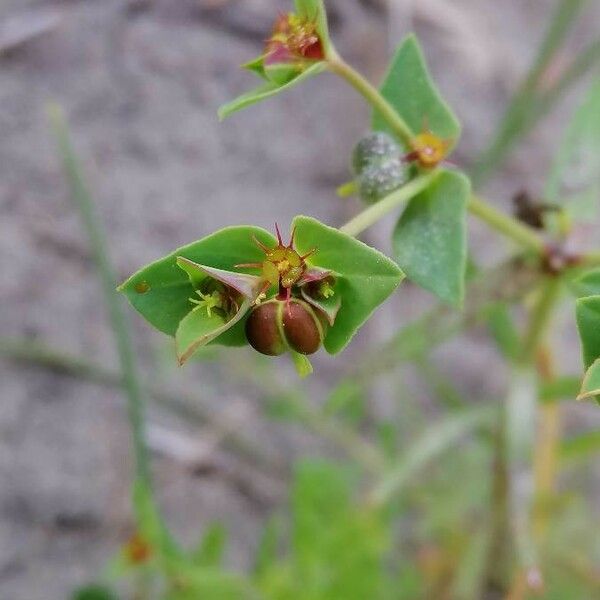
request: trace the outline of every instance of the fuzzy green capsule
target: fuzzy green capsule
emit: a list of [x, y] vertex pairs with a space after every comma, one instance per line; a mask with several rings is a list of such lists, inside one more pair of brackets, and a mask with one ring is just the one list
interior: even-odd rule
[[380, 132], [372, 132], [361, 139], [355, 147], [352, 156], [352, 170], [355, 175], [359, 176], [363, 171], [371, 166], [378, 165], [383, 163], [390, 159], [401, 159], [402, 151], [399, 145], [391, 136], [386, 133]]
[[305, 301], [294, 298], [288, 302], [276, 298], [256, 306], [252, 311], [246, 322], [246, 337], [251, 346], [260, 353], [271, 356], [278, 356], [292, 349], [299, 354], [309, 355], [317, 352], [322, 343], [324, 335], [324, 325], [322, 319], [317, 315], [315, 310]]
[[400, 158], [391, 158], [379, 164], [374, 164], [369, 166], [362, 171], [357, 180], [360, 198], [367, 204], [373, 204], [380, 200], [407, 182], [410, 177], [410, 167], [403, 162]]

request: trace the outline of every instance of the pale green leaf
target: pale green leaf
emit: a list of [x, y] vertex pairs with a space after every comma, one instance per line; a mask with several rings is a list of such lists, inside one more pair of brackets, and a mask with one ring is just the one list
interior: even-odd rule
[[600, 396], [600, 357], [591, 365], [587, 371], [583, 381], [579, 395], [577, 397], [578, 400], [582, 400]]
[[576, 315], [577, 325], [582, 345], [584, 366], [586, 370], [600, 357], [600, 295], [579, 298], [576, 302]]
[[254, 89], [247, 92], [230, 102], [220, 107], [218, 111], [219, 119], [223, 119], [238, 111], [293, 87], [305, 80], [322, 72], [326, 67], [325, 62], [317, 62], [310, 65], [293, 79], [282, 85], [272, 82], [266, 82]]
[[311, 265], [332, 271], [336, 277], [335, 291], [342, 299], [340, 308], [333, 326], [328, 329], [324, 342], [325, 349], [333, 355], [344, 349], [356, 332], [382, 302], [393, 292], [405, 276], [395, 263], [376, 250], [350, 236], [309, 217], [297, 216], [292, 225], [296, 227], [296, 248], [301, 255], [315, 249], [315, 253], [309, 258]]
[[[380, 90], [383, 95], [408, 125], [415, 134], [427, 128], [438, 136], [452, 141], [452, 146], [457, 142], [460, 135], [460, 124], [452, 111], [441, 96], [430, 75], [417, 38], [411, 34], [402, 41], [395, 54]], [[372, 120], [373, 130], [384, 131], [395, 134], [380, 114], [375, 110]]]
[[465, 280], [467, 260], [467, 234], [466, 219], [467, 203], [470, 193], [470, 185], [468, 179], [462, 174], [451, 171], [443, 171], [424, 192], [413, 198], [399, 220], [393, 234], [394, 256], [399, 265], [411, 280], [435, 294], [444, 301], [455, 306], [461, 306], [464, 298]]
[[183, 365], [198, 349], [214, 340], [241, 321], [249, 311], [252, 303], [247, 298], [234, 316], [228, 320], [221, 316], [214, 310], [211, 314], [203, 307], [197, 307], [182, 319], [176, 333], [176, 350], [179, 363]]

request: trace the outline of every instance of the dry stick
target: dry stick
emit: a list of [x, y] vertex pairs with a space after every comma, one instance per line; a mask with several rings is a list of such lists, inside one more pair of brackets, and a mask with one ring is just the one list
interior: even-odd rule
[[[145, 396], [153, 399], [158, 406], [187, 421], [202, 424], [223, 432], [223, 445], [242, 457], [247, 457], [258, 467], [270, 472], [285, 474], [287, 469], [283, 462], [270, 458], [258, 447], [229, 429], [227, 423], [201, 406], [201, 400], [197, 397], [173, 392], [154, 385], [143, 385], [142, 390]], [[0, 357], [27, 364], [36, 365], [69, 376], [112, 388], [122, 388], [124, 384], [123, 376], [119, 373], [71, 355], [56, 350], [41, 343], [27, 340], [0, 338]]]

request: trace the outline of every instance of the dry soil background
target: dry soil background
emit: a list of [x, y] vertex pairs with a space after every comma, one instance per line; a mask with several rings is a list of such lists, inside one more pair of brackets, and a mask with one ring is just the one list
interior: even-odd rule
[[[111, 255], [122, 277], [178, 246], [228, 224], [251, 222], [270, 228], [275, 220], [285, 224], [299, 211], [333, 224], [342, 224], [359, 206], [335, 199], [332, 189], [347, 177], [347, 158], [354, 142], [365, 131], [367, 114], [359, 99], [331, 76], [321, 76], [293, 92], [218, 123], [215, 109], [254, 82], [237, 65], [257, 54], [277, 10], [289, 6], [283, 0], [1, 0], [0, 15], [0, 335], [42, 341], [109, 367], [116, 367], [111, 337], [84, 235], [68, 198], [47, 124], [45, 108], [50, 99], [63, 104], [110, 240]], [[1, 600], [44, 600], [65, 598], [70, 589], [94, 575], [129, 530], [128, 491], [128, 434], [121, 395], [113, 389], [4, 360], [0, 364], [0, 594]], [[333, 34], [341, 51], [375, 80], [382, 75], [389, 50], [404, 32], [414, 28], [422, 38], [434, 74], [464, 123], [464, 137], [454, 159], [466, 166], [484, 144], [509, 95], [528, 64], [554, 1], [546, 0], [417, 0], [413, 1], [330, 0]], [[217, 444], [219, 434], [156, 405], [151, 410], [151, 440], [162, 503], [176, 532], [191, 543], [210, 519], [222, 519], [235, 531], [229, 559], [243, 566], [264, 516], [281, 497], [281, 481], [271, 467], [258, 469]], [[178, 374], [167, 344], [132, 314], [145, 381], [168, 383], [171, 389], [196, 393], [208, 408], [261, 446], [271, 460], [320, 449], [306, 435], [263, 422], [255, 394], [230, 381], [243, 360], [195, 365]], [[506, 207], [512, 193], [524, 185], [539, 193], [556, 135], [581, 91], [576, 90], [531, 137], [488, 188], [490, 196]], [[321, 357], [311, 386], [317, 396], [346, 361], [357, 360], [364, 345], [387, 336], [389, 318], [405, 319], [429, 298], [407, 285], [337, 362]], [[475, 335], [458, 350], [450, 345], [439, 357], [444, 370], [461, 373], [471, 390], [501, 390], [501, 380], [483, 376], [482, 366], [495, 358]], [[588, 39], [600, 14], [597, 5], [573, 37], [573, 49]], [[483, 228], [473, 227], [473, 241], [489, 258], [499, 252]], [[368, 233], [367, 240], [387, 250], [387, 225]], [[575, 345], [567, 347], [566, 360], [577, 365]], [[384, 402], [388, 389], [374, 390], [374, 402]]]

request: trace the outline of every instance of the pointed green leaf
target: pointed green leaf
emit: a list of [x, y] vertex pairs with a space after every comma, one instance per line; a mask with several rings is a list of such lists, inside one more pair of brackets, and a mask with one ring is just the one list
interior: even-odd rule
[[600, 357], [600, 295], [579, 298], [576, 302], [576, 315], [577, 325], [582, 345], [584, 366], [586, 370]]
[[243, 94], [234, 100], [220, 107], [218, 113], [220, 121], [240, 110], [291, 88], [309, 78], [322, 72], [325, 68], [325, 62], [317, 62], [312, 64], [290, 81], [282, 85], [272, 82], [267, 82], [256, 88]]
[[509, 305], [503, 303], [493, 306], [488, 312], [487, 318], [490, 332], [503, 356], [508, 359], [513, 361], [518, 360], [521, 352], [521, 339], [517, 328], [511, 315]]
[[600, 269], [595, 269], [585, 273], [581, 276], [570, 283], [570, 287], [573, 293], [578, 297], [593, 296], [600, 295]]
[[150, 545], [154, 552], [165, 557], [178, 558], [182, 555], [179, 548], [169, 532], [162, 519], [158, 508], [153, 497], [152, 492], [144, 481], [138, 479], [134, 482], [133, 489], [133, 502], [137, 519], [137, 523], [138, 531], [141, 535]]
[[267, 572], [278, 560], [278, 552], [280, 541], [283, 537], [283, 523], [279, 517], [271, 517], [264, 526], [258, 547], [255, 555], [253, 571], [255, 575], [259, 577]]
[[162, 332], [174, 336], [181, 320], [194, 308], [188, 299], [194, 295], [194, 289], [187, 274], [177, 264], [177, 257], [184, 257], [194, 262], [225, 270], [234, 270], [236, 264], [252, 262], [261, 262], [264, 258], [264, 254], [253, 241], [253, 236], [266, 245], [273, 246], [276, 242], [274, 237], [264, 229], [247, 226], [227, 227], [207, 237], [176, 250], [169, 255], [141, 269], [120, 286], [119, 290], [125, 294], [132, 305], [145, 319]]
[[[439, 137], [450, 140], [455, 144], [460, 136], [460, 124], [450, 108], [443, 99], [432, 80], [417, 38], [411, 34], [403, 40], [396, 52], [380, 90], [382, 94], [415, 133], [422, 132], [426, 127]], [[375, 110], [372, 120], [373, 130], [386, 131], [393, 135], [394, 133], [380, 114]]]
[[442, 171], [426, 190], [412, 200], [400, 218], [393, 233], [393, 246], [395, 259], [410, 279], [451, 305], [461, 306], [463, 302], [467, 259], [467, 240], [466, 219], [467, 203], [470, 193], [470, 182], [464, 175], [451, 171]]
[[78, 589], [71, 595], [71, 600], [118, 600], [118, 595], [109, 588], [103, 585], [97, 585], [93, 584]]
[[[204, 307], [199, 307], [193, 310], [181, 320], [175, 336], [177, 355], [180, 365], [184, 364], [198, 349], [214, 340], [240, 322], [246, 316], [252, 304], [250, 300], [246, 299], [238, 311], [231, 319], [227, 320], [213, 311], [210, 315]], [[245, 337], [242, 337], [242, 346], [245, 342]]]
[[344, 349], [356, 332], [382, 302], [393, 292], [405, 276], [395, 263], [376, 250], [353, 238], [310, 217], [297, 216], [292, 225], [296, 227], [296, 248], [301, 255], [315, 248], [317, 252], [308, 259], [312, 265], [332, 271], [336, 276], [335, 292], [341, 296], [341, 305], [334, 324], [327, 332], [324, 342], [325, 349], [331, 354], [335, 354]]
[[600, 80], [596, 80], [582, 105], [576, 112], [569, 126], [562, 144], [560, 146], [545, 189], [545, 199], [551, 203], [563, 205], [570, 215], [576, 219], [585, 220], [592, 218], [597, 214], [600, 194]]
[[298, 375], [301, 378], [305, 378], [309, 376], [313, 373], [313, 368], [309, 358], [305, 355], [292, 351], [291, 352], [292, 359]]
[[215, 523], [210, 525], [202, 537], [201, 541], [191, 554], [191, 559], [194, 565], [200, 567], [218, 567], [222, 564], [225, 545], [227, 538], [227, 533], [223, 525], [219, 523]]
[[254, 73], [260, 77], [266, 80], [267, 79], [264, 66], [265, 55], [263, 54], [243, 64], [242, 67], [243, 68], [250, 71]]
[[582, 400], [594, 397], [600, 397], [600, 359], [598, 357], [586, 372], [579, 395], [577, 396], [577, 400]]

